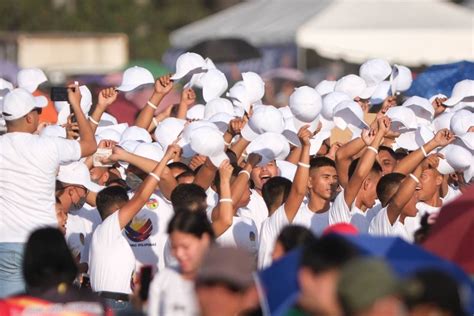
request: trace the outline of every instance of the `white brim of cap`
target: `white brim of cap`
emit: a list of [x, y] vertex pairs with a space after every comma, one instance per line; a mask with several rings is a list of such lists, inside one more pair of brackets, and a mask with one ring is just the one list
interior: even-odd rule
[[451, 97], [447, 99], [447, 100], [443, 102], [443, 105], [450, 107], [454, 106], [463, 100], [463, 97], [457, 96], [458, 97], [451, 96]]
[[189, 143], [183, 138], [181, 138], [178, 142], [177, 144], [181, 147], [182, 151], [182, 156], [185, 158], [190, 158], [197, 154], [196, 153], [191, 147], [190, 143]]
[[116, 88], [116, 90], [122, 91], [124, 92], [128, 92], [137, 89], [139, 87], [146, 85], [150, 85], [153, 83], [147, 82], [143, 83], [142, 83], [130, 85], [122, 85]]
[[43, 108], [47, 106], [48, 104], [48, 99], [44, 96], [36, 96], [34, 97], [35, 101], [36, 107], [41, 108]]
[[258, 137], [260, 135], [258, 134], [252, 130], [248, 122], [244, 127], [241, 132], [241, 135], [244, 139], [248, 141], [252, 141]]
[[330, 130], [323, 130], [318, 133], [312, 138], [310, 140], [310, 150], [309, 154], [312, 155], [316, 155], [320, 149], [324, 140], [325, 140], [331, 136], [331, 134]]
[[213, 156], [209, 157], [210, 161], [212, 162], [215, 167], [219, 168], [223, 161], [227, 160], [229, 159], [225, 152], [223, 152], [216, 156]]
[[415, 140], [415, 132], [417, 131], [411, 131], [402, 134], [395, 139], [395, 141], [399, 147], [407, 150], [411, 151], [415, 150], [419, 148]]
[[470, 166], [470, 167], [463, 172], [464, 179], [466, 183], [470, 183], [470, 182], [474, 176], [474, 158]]
[[297, 133], [292, 130], [287, 129], [282, 132], [282, 135], [287, 139], [290, 144], [294, 146], [299, 147], [301, 146], [301, 143], [297, 135]]
[[[171, 80], [178, 80], [183, 78], [190, 74], [194, 75], [197, 74], [202, 73], [207, 71], [200, 67], [196, 67], [198, 68], [188, 69], [184, 69], [186, 70], [181, 69], [170, 77]], [[194, 84], [198, 81], [200, 81], [196, 79], [201, 79], [197, 77], [193, 83]]]
[[319, 114], [313, 121], [309, 122], [304, 122], [300, 120], [295, 117], [293, 117], [294, 125], [297, 131], [299, 131], [300, 128], [305, 125], [309, 125], [309, 131], [313, 133], [315, 132], [319, 125], [319, 121], [320, 117]]
[[364, 89], [360, 94], [359, 97], [363, 99], [370, 99], [370, 98], [374, 93], [377, 88], [377, 85], [372, 85], [374, 86], [369, 86]]
[[455, 171], [455, 170], [444, 158], [440, 158], [439, 161], [437, 169], [440, 173], [444, 175], [454, 173]]
[[95, 193], [100, 192], [103, 188], [104, 190], [105, 186], [101, 186], [91, 181], [90, 181], [83, 184], [88, 190]]

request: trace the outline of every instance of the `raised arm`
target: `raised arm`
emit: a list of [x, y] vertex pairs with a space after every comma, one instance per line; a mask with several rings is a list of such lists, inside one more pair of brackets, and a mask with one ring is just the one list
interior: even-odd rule
[[193, 183], [198, 185], [200, 186], [205, 190], [206, 190], [212, 185], [217, 169], [207, 157], [205, 162], [201, 167], [195, 177]]
[[233, 168], [229, 161], [230, 160], [224, 160], [219, 168], [220, 186], [219, 202], [212, 212], [212, 226], [214, 230], [216, 237], [218, 237], [221, 235], [232, 225], [234, 213], [234, 208], [231, 196], [231, 188], [230, 181], [232, 176]]
[[250, 178], [250, 174], [253, 168], [260, 162], [262, 158], [259, 154], [255, 153], [251, 153], [248, 157], [246, 162], [243, 168], [239, 173], [235, 180], [232, 183], [231, 188], [231, 192], [232, 202], [235, 208], [246, 188], [248, 191], [248, 182]]
[[335, 156], [336, 168], [339, 181], [340, 185], [344, 188], [347, 186], [349, 179], [348, 173], [349, 167], [352, 161], [357, 154], [366, 146], [370, 145], [372, 140], [370, 136], [366, 130], [364, 130], [361, 137], [355, 139], [340, 147], [336, 152]]
[[92, 114], [89, 118], [89, 122], [93, 133], [95, 133], [103, 113], [104, 113], [108, 106], [110, 106], [116, 99], [119, 93], [112, 86], [111, 88], [107, 88], [100, 91], [98, 95], [98, 102]]
[[187, 88], [182, 91], [180, 103], [179, 102], [176, 118], [185, 120], [186, 118], [186, 114], [188, 110], [189, 106], [190, 106], [194, 103], [196, 99], [196, 95], [193, 89], [191, 88]]
[[397, 191], [392, 198], [389, 203], [387, 207], [387, 215], [391, 225], [393, 225], [400, 215], [403, 209], [410, 199], [415, 192], [415, 190], [422, 172], [421, 170], [421, 166], [418, 166], [413, 172], [413, 176], [407, 176], [401, 183]]

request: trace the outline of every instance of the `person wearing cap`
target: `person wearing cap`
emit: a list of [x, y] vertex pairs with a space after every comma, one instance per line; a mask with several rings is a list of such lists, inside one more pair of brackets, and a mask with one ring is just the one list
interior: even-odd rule
[[97, 145], [92, 132], [80, 108], [81, 94], [77, 86], [69, 86], [68, 93], [69, 101], [77, 118], [79, 127], [80, 141], [68, 140], [56, 137], [43, 137], [33, 134], [37, 129], [39, 121], [38, 115], [45, 103], [36, 103], [41, 99], [33, 97], [29, 92], [20, 88], [13, 90], [4, 97], [2, 115], [6, 118], [7, 133], [0, 137], [0, 172], [2, 176], [0, 180], [0, 208], [3, 219], [0, 223], [0, 267], [5, 266], [7, 259], [10, 263], [11, 253], [16, 253], [18, 260], [12, 263], [12, 268], [8, 270], [0, 269], [0, 298], [24, 288], [20, 271], [21, 267], [22, 248], [29, 233], [38, 227], [48, 225], [56, 226], [54, 190], [56, 173], [59, 165], [80, 159], [94, 153]]

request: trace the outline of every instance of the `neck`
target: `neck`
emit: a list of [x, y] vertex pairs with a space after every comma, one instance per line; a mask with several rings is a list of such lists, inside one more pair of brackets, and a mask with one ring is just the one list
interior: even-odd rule
[[330, 200], [327, 200], [313, 193], [312, 192], [309, 199], [308, 208], [309, 210], [315, 213], [323, 213], [329, 210], [330, 204]]
[[[365, 207], [363, 203], [361, 198], [358, 197], [360, 196], [356, 196], [354, 205], [358, 208], [363, 211], [365, 208]], [[351, 205], [347, 205], [349, 206], [350, 209], [351, 207]]]
[[424, 201], [422, 201], [428, 205], [435, 207], [440, 207], [442, 206], [442, 202], [440, 198], [440, 196], [438, 190], [432, 196], [430, 199]]

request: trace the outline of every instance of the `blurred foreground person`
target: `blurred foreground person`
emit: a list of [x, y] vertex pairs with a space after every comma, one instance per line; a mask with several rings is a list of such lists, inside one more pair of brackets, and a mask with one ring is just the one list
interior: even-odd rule
[[316, 241], [316, 236], [308, 229], [302, 226], [296, 225], [289, 225], [284, 228], [280, 233], [276, 241], [272, 254], [272, 261], [278, 260], [280, 258], [284, 256], [289, 252], [299, 247], [303, 247], [312, 243]]

